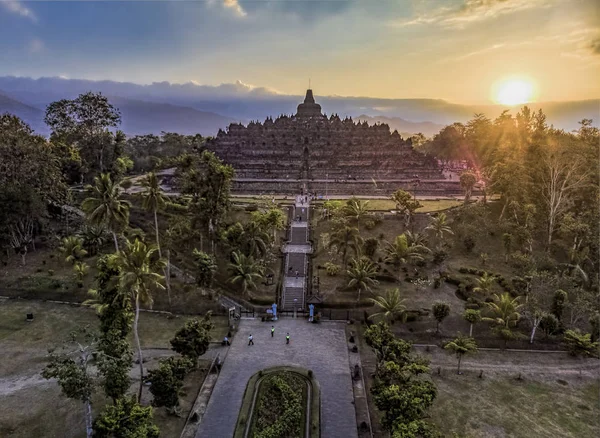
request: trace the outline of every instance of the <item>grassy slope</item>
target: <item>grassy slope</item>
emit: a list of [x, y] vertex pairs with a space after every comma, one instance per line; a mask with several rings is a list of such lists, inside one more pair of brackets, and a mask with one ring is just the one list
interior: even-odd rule
[[556, 382], [517, 381], [507, 376], [493, 379], [459, 376], [447, 373], [441, 377], [434, 374], [434, 380], [438, 389], [438, 397], [430, 413], [434, 422], [450, 437], [454, 431], [459, 436], [472, 438], [501, 437], [528, 438], [537, 437], [569, 437], [578, 438], [595, 437], [600, 434], [599, 381], [579, 381], [573, 380], [569, 383], [562, 381], [562, 385]]

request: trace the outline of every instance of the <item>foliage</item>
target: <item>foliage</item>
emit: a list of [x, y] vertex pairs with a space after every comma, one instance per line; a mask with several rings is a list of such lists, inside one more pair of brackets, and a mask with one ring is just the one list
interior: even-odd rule
[[563, 341], [570, 355], [574, 356], [591, 357], [598, 357], [598, 342], [592, 342], [590, 333], [583, 333], [576, 329], [574, 330], [568, 330], [564, 333]]
[[388, 325], [382, 322], [371, 326], [365, 331], [365, 341], [375, 352], [378, 360], [375, 376], [375, 380], [371, 390], [374, 402], [378, 409], [383, 412], [382, 425], [396, 437], [420, 435], [406, 435], [405, 432], [410, 431], [416, 433], [427, 432], [427, 436], [436, 436], [433, 428], [423, 420], [427, 415], [427, 411], [434, 401], [437, 393], [434, 383], [421, 377], [429, 371], [428, 360], [412, 354], [410, 344], [394, 336], [391, 332]]
[[453, 235], [454, 233], [448, 223], [448, 219], [445, 213], [440, 213], [436, 216], [431, 218], [430, 223], [425, 229], [433, 234], [437, 241], [438, 245], [437, 249], [440, 250], [444, 239], [446, 235]]
[[352, 260], [350, 264], [350, 268], [346, 271], [349, 278], [348, 287], [354, 288], [359, 291], [357, 301], [359, 303], [361, 291], [370, 291], [372, 287], [378, 284], [378, 282], [375, 278], [378, 271], [378, 266], [369, 259], [365, 257], [360, 257], [362, 258]]
[[153, 213], [155, 225], [156, 243], [159, 251], [159, 255], [161, 255], [160, 248], [159, 231], [158, 227], [157, 212], [165, 208], [167, 201], [163, 193], [156, 173], [150, 172], [142, 181], [142, 185], [144, 189], [142, 193], [142, 205], [145, 210]]
[[400, 298], [400, 290], [396, 288], [394, 289], [388, 290], [386, 296], [377, 296], [376, 298], [372, 298], [371, 301], [378, 307], [380, 311], [369, 316], [369, 318], [374, 319], [380, 316], [385, 320], [389, 319], [393, 322], [396, 317], [399, 316], [404, 320], [406, 319], [406, 307], [403, 303], [407, 300]]
[[88, 273], [89, 271], [89, 267], [90, 266], [85, 263], [81, 262], [76, 262], [73, 267], [74, 268], [75, 276], [77, 280], [81, 285], [83, 281], [83, 280]]
[[432, 308], [432, 312], [435, 319], [437, 323], [436, 326], [436, 332], [439, 333], [439, 326], [444, 319], [450, 314], [450, 306], [446, 303], [438, 301], [433, 304]]
[[275, 373], [264, 378], [261, 384], [256, 409], [256, 419], [253, 426], [253, 436], [257, 438], [279, 438], [291, 436], [300, 436], [302, 428], [302, 413], [304, 409], [302, 393], [303, 384], [299, 377], [291, 373]]
[[195, 268], [196, 266], [196, 282], [201, 287], [211, 287], [215, 273], [217, 269], [216, 259], [214, 255], [194, 249], [193, 253]]
[[373, 258], [375, 255], [379, 245], [379, 240], [375, 238], [369, 238], [364, 241], [364, 254], [368, 257]]
[[94, 438], [159, 438], [159, 430], [153, 422], [153, 415], [151, 407], [143, 407], [135, 401], [135, 397], [121, 397], [112, 405], [107, 405], [94, 421]]
[[76, 236], [69, 236], [62, 239], [59, 249], [65, 259], [69, 263], [74, 264], [82, 259], [87, 253], [87, 251], [83, 249], [83, 243], [82, 239]]
[[477, 175], [471, 171], [467, 171], [460, 174], [460, 183], [461, 187], [465, 190], [465, 199], [464, 201], [466, 205], [469, 201], [474, 187], [477, 182]]
[[325, 264], [325, 268], [328, 276], [336, 276], [341, 270], [341, 266], [337, 264], [331, 262], [326, 262]]
[[540, 321], [540, 325], [539, 325], [541, 329], [544, 333], [546, 337], [553, 334], [557, 332], [560, 326], [560, 322], [555, 315], [550, 313], [543, 315]]
[[193, 366], [193, 362], [187, 358], [180, 358], [171, 357], [159, 361], [159, 368], [149, 371], [148, 380], [151, 383], [150, 390], [153, 396], [152, 405], [159, 407], [164, 406], [170, 409], [176, 409], [179, 405], [179, 395], [183, 385], [183, 381], [186, 375]]
[[481, 314], [479, 310], [471, 309], [466, 309], [464, 313], [463, 314], [463, 318], [470, 324], [470, 328], [469, 337], [472, 337], [472, 333], [473, 325], [479, 323], [482, 319]]
[[234, 251], [231, 255], [232, 257], [232, 261], [229, 265], [230, 275], [230, 282], [234, 284], [240, 284], [242, 288], [242, 291], [245, 295], [248, 291], [257, 287], [256, 282], [262, 280], [264, 276], [264, 268], [251, 256], [247, 256], [238, 251]]
[[401, 189], [399, 189], [392, 194], [391, 199], [396, 205], [396, 208], [400, 214], [405, 214], [405, 226], [408, 227], [416, 210], [422, 207], [422, 204], [417, 200], [412, 197], [410, 193]]
[[482, 319], [491, 322], [496, 325], [505, 328], [515, 327], [521, 316], [519, 309], [523, 306], [520, 303], [520, 297], [514, 298], [508, 293], [504, 293], [500, 295], [494, 293], [493, 297], [494, 301], [487, 303], [488, 309], [492, 317], [486, 317]]
[[77, 235], [82, 241], [82, 245], [85, 249], [89, 255], [93, 255], [97, 254], [100, 249], [108, 240], [106, 228], [102, 225], [98, 225], [84, 224], [77, 234]]
[[561, 321], [568, 296], [567, 292], [560, 289], [554, 292], [551, 308], [551, 313], [560, 321]]
[[477, 285], [472, 291], [477, 292], [487, 295], [491, 290], [495, 280], [495, 276], [491, 275], [487, 272], [483, 272], [485, 273], [480, 278], [476, 279]]
[[116, 251], [120, 250], [119, 249], [116, 235], [122, 231], [129, 223], [129, 215], [130, 203], [124, 200], [120, 199], [121, 191], [121, 187], [119, 183], [113, 181], [109, 174], [104, 173], [94, 179], [94, 186], [89, 185], [85, 187], [88, 197], [82, 202], [82, 210], [86, 213], [88, 221], [92, 224], [98, 226], [103, 225], [113, 233]]
[[[397, 235], [393, 242], [388, 242], [385, 250], [386, 256], [385, 260], [394, 264], [397, 266], [399, 271], [402, 265], [410, 262], [421, 261], [424, 259], [423, 254], [430, 251], [428, 248], [422, 245], [409, 245], [405, 234]], [[397, 281], [401, 281], [399, 277]]]
[[211, 320], [211, 313], [209, 312], [201, 319], [195, 318], [186, 322], [184, 326], [175, 333], [175, 337], [170, 342], [173, 350], [185, 357], [190, 358], [195, 365], [199, 358], [207, 351], [211, 338], [210, 332], [215, 327]]
[[331, 237], [329, 243], [329, 247], [335, 246], [339, 252], [342, 252], [342, 260], [344, 267], [346, 264], [348, 250], [352, 250], [357, 255], [360, 251], [360, 245], [362, 241], [359, 234], [358, 228], [343, 225], [336, 229], [331, 233]]
[[466, 337], [459, 334], [454, 340], [450, 341], [444, 345], [444, 349], [445, 349], [455, 354], [458, 360], [458, 364], [457, 373], [460, 374], [460, 364], [461, 360], [464, 355], [473, 353], [477, 352], [477, 345], [474, 339], [470, 337]]
[[368, 208], [369, 201], [363, 201], [353, 197], [347, 200], [346, 204], [343, 211], [346, 217], [356, 220], [356, 228], [360, 234], [360, 224], [362, 220], [367, 218], [370, 214]]

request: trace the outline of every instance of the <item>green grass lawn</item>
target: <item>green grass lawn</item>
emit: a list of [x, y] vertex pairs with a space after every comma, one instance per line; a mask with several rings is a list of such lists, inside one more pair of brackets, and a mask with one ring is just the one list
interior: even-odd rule
[[438, 390], [438, 396], [430, 413], [432, 419], [449, 438], [454, 432], [460, 437], [470, 438], [501, 437], [527, 438], [538, 437], [568, 437], [579, 438], [596, 437], [600, 435], [600, 381], [596, 381], [572, 379], [568, 382], [564, 380], [551, 382], [518, 381], [511, 377], [487, 378], [479, 379], [475, 376], [448, 374], [441, 376], [434, 375], [434, 380]]

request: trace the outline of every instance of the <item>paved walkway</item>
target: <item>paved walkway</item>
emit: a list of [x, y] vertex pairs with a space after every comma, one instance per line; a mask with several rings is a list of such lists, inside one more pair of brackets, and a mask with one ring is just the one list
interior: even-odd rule
[[[346, 344], [345, 323], [325, 322], [318, 324], [311, 324], [302, 319], [283, 318], [274, 323], [276, 329], [274, 339], [270, 335], [271, 323], [265, 323], [258, 320], [242, 320], [231, 346], [203, 418], [196, 434], [196, 438], [228, 438], [233, 436], [244, 392], [249, 378], [259, 370], [273, 366], [285, 365], [298, 366], [312, 370], [321, 387], [321, 436], [328, 438], [340, 437], [347, 438], [357, 438], [352, 383], [348, 365], [348, 349]], [[247, 346], [247, 337], [251, 333], [254, 338], [255, 345]], [[289, 345], [285, 345], [285, 334], [288, 330], [292, 339]]]

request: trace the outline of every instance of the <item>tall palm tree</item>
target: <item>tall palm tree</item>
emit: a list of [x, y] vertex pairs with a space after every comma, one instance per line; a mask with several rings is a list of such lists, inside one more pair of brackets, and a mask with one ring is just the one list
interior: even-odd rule
[[445, 213], [439, 213], [436, 217], [432, 217], [429, 225], [424, 229], [432, 232], [436, 238], [438, 243], [438, 250], [440, 249], [446, 234], [453, 235], [454, 233], [448, 224], [447, 217]]
[[120, 199], [121, 187], [119, 183], [111, 180], [110, 174], [104, 173], [94, 179], [94, 186], [88, 185], [86, 189], [90, 196], [82, 202], [82, 210], [85, 212], [90, 223], [96, 225], [105, 225], [107, 229], [111, 231], [114, 241], [116, 251], [119, 252], [117, 233], [124, 229], [128, 225], [129, 219], [130, 202]]
[[405, 234], [401, 234], [395, 237], [394, 242], [388, 242], [385, 251], [386, 255], [385, 260], [392, 263], [398, 267], [398, 280], [400, 283], [400, 270], [401, 266], [409, 262], [424, 260], [422, 254], [429, 251], [429, 249], [423, 245], [409, 245], [408, 240]]
[[83, 248], [83, 240], [76, 236], [69, 236], [62, 239], [59, 249], [65, 259], [69, 263], [74, 264], [82, 259], [88, 252]]
[[345, 225], [332, 232], [330, 240], [329, 247], [336, 246], [338, 250], [338, 254], [341, 250], [343, 259], [343, 265], [346, 265], [348, 250], [352, 250], [356, 255], [359, 251], [359, 248], [361, 243], [361, 239], [357, 228]]
[[486, 272], [484, 272], [483, 276], [477, 279], [477, 286], [472, 290], [487, 295], [491, 290], [495, 281], [495, 277]]
[[135, 311], [133, 326], [134, 338], [136, 345], [140, 370], [140, 384], [137, 401], [141, 400], [143, 385], [143, 358], [138, 329], [140, 306], [143, 303], [151, 306], [153, 302], [152, 291], [158, 289], [165, 289], [161, 281], [165, 278], [159, 273], [165, 267], [162, 259], [156, 257], [157, 249], [154, 245], [148, 245], [137, 239], [133, 242], [127, 240], [123, 251], [118, 252], [115, 261], [120, 271], [119, 276], [119, 296], [115, 298], [121, 300], [130, 299], [134, 307]]
[[483, 318], [484, 321], [489, 321], [502, 328], [509, 329], [515, 326], [521, 317], [519, 310], [523, 305], [519, 303], [519, 297], [514, 298], [508, 293], [506, 292], [501, 295], [493, 294], [494, 300], [493, 302], [486, 303], [492, 316]]
[[351, 265], [347, 272], [350, 279], [348, 286], [358, 289], [357, 306], [360, 301], [360, 296], [362, 291], [370, 291], [372, 286], [378, 285], [378, 281], [375, 278], [378, 272], [377, 265], [365, 256], [360, 258], [351, 260]]
[[400, 316], [404, 322], [406, 315], [406, 307], [403, 303], [407, 300], [400, 298], [400, 290], [396, 288], [387, 291], [386, 296], [378, 296], [375, 298], [371, 298], [371, 301], [378, 307], [380, 311], [371, 315], [369, 318], [374, 319], [379, 316], [382, 316], [385, 320], [389, 319], [393, 322], [397, 316]]
[[473, 338], [464, 336], [460, 334], [455, 339], [447, 343], [444, 348], [450, 351], [456, 355], [458, 362], [457, 374], [461, 374], [460, 369], [461, 360], [464, 355], [477, 352], [477, 344]]
[[257, 262], [256, 262], [252, 256], [247, 256], [237, 250], [232, 253], [233, 262], [229, 264], [229, 269], [231, 274], [230, 278], [230, 282], [234, 284], [241, 284], [243, 293], [246, 294], [248, 290], [257, 288], [256, 282], [262, 279], [264, 275], [264, 268]]
[[356, 220], [356, 228], [360, 234], [360, 223], [362, 219], [369, 215], [368, 207], [369, 201], [364, 201], [354, 198], [352, 198], [347, 201], [345, 208], [345, 213], [347, 217], [350, 217]]
[[143, 179], [142, 184], [145, 190], [142, 194], [143, 204], [143, 208], [147, 211], [152, 212], [154, 216], [155, 230], [156, 243], [158, 250], [159, 257], [162, 257], [160, 244], [158, 223], [157, 216], [157, 212], [165, 207], [166, 203], [166, 199], [163, 193], [157, 176], [154, 172], [150, 172], [145, 179]]

